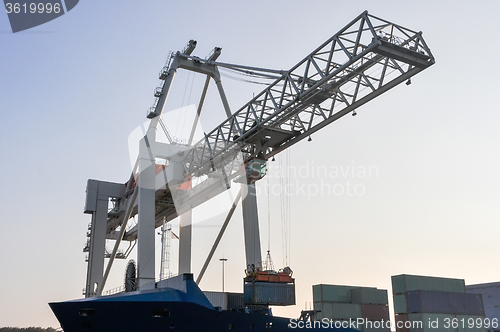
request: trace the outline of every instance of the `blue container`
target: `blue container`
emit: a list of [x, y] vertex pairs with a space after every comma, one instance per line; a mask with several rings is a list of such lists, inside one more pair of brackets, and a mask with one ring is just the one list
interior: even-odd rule
[[484, 316], [484, 308], [481, 294], [432, 291], [419, 290], [419, 291], [406, 292], [408, 313], [435, 313], [467, 315], [479, 315]]

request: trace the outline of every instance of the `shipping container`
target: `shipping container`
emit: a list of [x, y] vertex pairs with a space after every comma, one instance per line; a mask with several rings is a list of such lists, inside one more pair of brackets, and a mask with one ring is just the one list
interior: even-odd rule
[[367, 304], [361, 304], [361, 312], [362, 318], [364, 318], [373, 321], [388, 320], [390, 319], [389, 312], [389, 308], [387, 305]]
[[372, 288], [361, 288], [351, 289], [351, 302], [361, 304], [377, 304], [388, 305], [388, 299], [387, 290]]
[[330, 325], [339, 328], [343, 327], [346, 328], [356, 328], [350, 331], [355, 331], [355, 330], [363, 332], [390, 332], [390, 327], [386, 327], [387, 322], [381, 323], [383, 322], [370, 322], [371, 326], [366, 327], [364, 322], [359, 324], [356, 319], [332, 319]]
[[223, 310], [227, 310], [228, 308], [227, 298], [227, 293], [211, 291], [203, 291], [203, 292], [211, 304], [215, 307], [219, 307]]
[[324, 318], [323, 315], [323, 305], [322, 307], [323, 302], [313, 302], [313, 308], [316, 312], [317, 310], [316, 316], [316, 320], [320, 320]]
[[489, 329], [485, 328], [486, 324], [493, 330], [490, 320], [486, 321], [484, 316], [472, 315], [456, 315], [457, 322], [458, 326], [458, 332], [487, 332]]
[[423, 290], [453, 292], [465, 293], [465, 281], [461, 279], [444, 278], [410, 275], [404, 275], [391, 276], [392, 284], [393, 294], [403, 294], [409, 291]]
[[346, 320], [353, 319], [362, 318], [361, 311], [361, 305], [357, 304], [346, 303], [324, 302], [314, 302], [314, 310], [322, 310], [317, 316], [318, 319], [328, 318], [334, 320]]
[[[500, 325], [500, 282], [496, 282], [492, 283], [488, 283], [471, 285], [467, 285], [466, 288], [467, 293], [481, 294], [482, 296], [485, 313], [486, 318], [489, 318], [491, 322], [493, 319], [497, 319]], [[497, 330], [500, 330], [498, 327]]]
[[373, 327], [366, 327], [362, 328], [361, 332], [389, 332], [391, 331], [390, 328], [385, 325], [385, 321], [381, 326], [382, 327], [374, 327], [378, 325], [374, 325]]
[[396, 332], [410, 332], [410, 327], [405, 324], [409, 321], [408, 316], [408, 314], [396, 314], [395, 316]]
[[245, 307], [244, 300], [244, 294], [242, 293], [227, 293], [227, 305], [228, 309], [240, 309]]
[[250, 282], [244, 284], [244, 304], [267, 305], [295, 305], [295, 284], [291, 283], [280, 283], [258, 282]]
[[398, 294], [393, 296], [394, 312], [396, 314], [406, 314], [408, 313], [407, 308], [406, 294]]
[[354, 286], [332, 285], [322, 284], [317, 285], [313, 285], [313, 302], [330, 302], [351, 303], [351, 290], [360, 287]]
[[484, 315], [484, 309], [481, 294], [460, 293], [418, 290], [420, 291], [415, 291], [407, 292], [406, 296], [407, 300], [407, 307], [408, 313], [436, 313], [449, 314], [472, 315]]
[[[350, 326], [351, 321], [348, 319], [332, 319], [330, 322], [331, 325], [338, 328], [344, 326]], [[343, 324], [345, 325], [342, 325]]]
[[[484, 327], [480, 327], [480, 322], [484, 322], [484, 316], [462, 315], [439, 314], [425, 313], [421, 314], [406, 314], [396, 315], [395, 319], [396, 325], [396, 332], [433, 332], [449, 331], [452, 332], [488, 332]], [[468, 318], [472, 319], [475, 322], [469, 326]], [[414, 326], [409, 328], [404, 326], [410, 326], [405, 324], [405, 321]], [[421, 326], [419, 328], [414, 324], [421, 322]], [[397, 324], [401, 321], [401, 325]], [[398, 327], [403, 326], [403, 328]]]
[[458, 332], [458, 329], [453, 327], [451, 323], [455, 316], [450, 314], [426, 313], [415, 313], [413, 314], [408, 314], [408, 320], [414, 325], [410, 328], [410, 332]]

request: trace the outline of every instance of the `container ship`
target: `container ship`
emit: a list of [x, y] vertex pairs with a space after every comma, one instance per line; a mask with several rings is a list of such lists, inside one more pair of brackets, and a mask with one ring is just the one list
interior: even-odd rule
[[[290, 266], [277, 270], [262, 260], [255, 184], [267, 174], [266, 162], [276, 155], [347, 114], [354, 116], [364, 104], [402, 83], [410, 84], [413, 76], [434, 64], [434, 58], [421, 33], [372, 15], [365, 11], [354, 19], [289, 70], [278, 70], [218, 62], [222, 49], [217, 47], [205, 58], [192, 55], [198, 43], [192, 39], [183, 50], [170, 53], [166, 63], [159, 73], [160, 84], [154, 91], [155, 101], [145, 114], [150, 123], [139, 143], [139, 153], [129, 178], [124, 184], [90, 179], [87, 183], [84, 213], [91, 215], [84, 252], [88, 252], [86, 282], [83, 299], [49, 304], [65, 331], [164, 331], [170, 329], [185, 331], [262, 330], [270, 329], [280, 331], [302, 328], [336, 330], [335, 326], [315, 320], [317, 310], [304, 311], [294, 319], [273, 316], [270, 306], [295, 305], [295, 283]], [[217, 303], [198, 287], [239, 202], [242, 206], [246, 273], [243, 277], [243, 294], [227, 295], [226, 303]], [[200, 272], [194, 274], [191, 269], [192, 216], [197, 206], [228, 190], [233, 186], [240, 188]], [[181, 140], [172, 136], [163, 122], [162, 115], [175, 75], [181, 69], [206, 77], [189, 137]], [[165, 229], [175, 218], [179, 218], [179, 259], [177, 276], [156, 281], [155, 276], [155, 237], [157, 228]], [[259, 83], [273, 81], [238, 110], [230, 110], [218, 68], [249, 76]], [[226, 120], [198, 140], [194, 138], [210, 82], [216, 86]], [[124, 290], [119, 293], [105, 296], [104, 290], [114, 259], [127, 259], [135, 248], [137, 267], [133, 263], [127, 266]], [[156, 132], [162, 130], [166, 141], [159, 140]], [[113, 249], [108, 251], [106, 241], [114, 241]], [[129, 242], [127, 250], [120, 249], [120, 245]], [[138, 221], [133, 225], [128, 222], [136, 216]]]
[[50, 304], [64, 331], [165, 331], [169, 330], [190, 331], [223, 331], [227, 330], [242, 331], [257, 330], [289, 331], [300, 326], [315, 331], [349, 331], [354, 330], [347, 328], [335, 328], [334, 323], [307, 320], [305, 316], [301, 319], [294, 319], [273, 316], [267, 306], [255, 307], [243, 306], [235, 307], [225, 310], [220, 307], [214, 307], [196, 284], [192, 274], [183, 274], [154, 284], [155, 288], [131, 292]]

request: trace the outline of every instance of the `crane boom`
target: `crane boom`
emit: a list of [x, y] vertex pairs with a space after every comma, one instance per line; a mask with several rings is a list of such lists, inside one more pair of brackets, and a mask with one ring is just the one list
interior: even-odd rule
[[203, 175], [210, 169], [223, 167], [242, 150], [245, 161], [255, 157], [266, 159], [282, 151], [341, 117], [355, 110], [362, 105], [397, 85], [408, 80], [416, 74], [432, 65], [435, 61], [420, 32], [416, 32], [369, 14], [365, 11], [355, 19], [293, 67], [209, 133], [188, 152], [184, 159], [187, 175]]
[[[243, 183], [247, 175], [240, 165], [258, 158], [264, 168], [266, 160], [349, 113], [356, 114], [356, 109], [402, 82], [409, 82], [411, 77], [434, 64], [435, 60], [421, 33], [411, 30], [369, 14], [365, 11], [294, 66], [289, 71], [273, 71], [283, 73], [280, 77], [210, 132], [206, 133], [204, 138], [191, 147], [186, 147], [181, 153], [183, 172], [186, 179], [210, 176], [188, 191], [166, 188], [161, 194], [157, 194], [157, 206], [156, 221], [157, 227], [161, 226], [164, 216], [169, 220], [175, 219], [182, 212], [200, 204], [229, 188], [231, 180], [243, 178]], [[205, 73], [217, 72], [217, 64], [211, 56], [204, 60], [178, 51], [172, 61], [176, 66]], [[108, 220], [107, 232], [112, 236], [112, 230], [123, 222], [122, 212], [119, 216]], [[159, 119], [168, 92], [164, 92], [162, 98], [151, 117], [153, 121]], [[167, 72], [175, 72], [175, 67], [164, 67], [159, 78], [172, 81]], [[125, 239], [131, 241], [137, 238], [137, 226], [126, 232]], [[258, 68], [236, 65], [237, 68]], [[197, 44], [192, 40], [189, 45]], [[163, 89], [169, 91], [166, 84]], [[232, 65], [222, 64], [228, 68]]]

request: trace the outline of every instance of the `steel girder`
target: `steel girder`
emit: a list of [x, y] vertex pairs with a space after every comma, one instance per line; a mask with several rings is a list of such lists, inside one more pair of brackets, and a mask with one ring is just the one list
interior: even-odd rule
[[267, 159], [334, 121], [395, 86], [410, 79], [414, 75], [432, 65], [436, 61], [420, 33], [371, 15], [365, 11], [279, 78], [218, 126], [211, 131], [186, 154], [184, 159], [187, 175], [201, 176], [220, 169], [227, 178], [233, 178], [241, 168], [231, 166], [240, 164], [241, 160], [235, 163], [235, 159], [241, 158], [245, 161], [257, 156]]
[[[254, 157], [267, 159], [289, 147], [397, 85], [408, 80], [417, 73], [434, 64], [434, 57], [422, 37], [422, 33], [408, 29], [364, 12], [312, 52], [288, 71], [272, 71], [281, 76], [198, 142], [184, 152], [183, 162], [187, 179], [193, 179], [193, 187], [189, 191], [170, 189], [166, 191], [165, 204], [157, 200], [156, 226], [161, 225], [164, 215], [169, 221], [180, 214], [173, 202], [177, 201], [177, 206], [185, 205], [194, 206], [200, 204], [207, 195], [212, 197], [229, 188], [231, 179], [245, 176], [242, 170], [243, 162]], [[210, 67], [220, 65], [209, 59], [203, 59], [179, 52], [178, 56], [184, 67], [189, 68], [206, 64]], [[124, 218], [121, 214], [118, 218], [108, 220], [108, 233], [119, 225]], [[133, 240], [138, 235], [135, 228], [125, 234], [124, 239]], [[161, 75], [178, 67], [178, 63], [172, 67], [167, 65], [162, 71]], [[162, 90], [162, 99], [168, 94]], [[128, 182], [133, 182], [133, 174]], [[240, 66], [245, 69], [256, 68]]]

